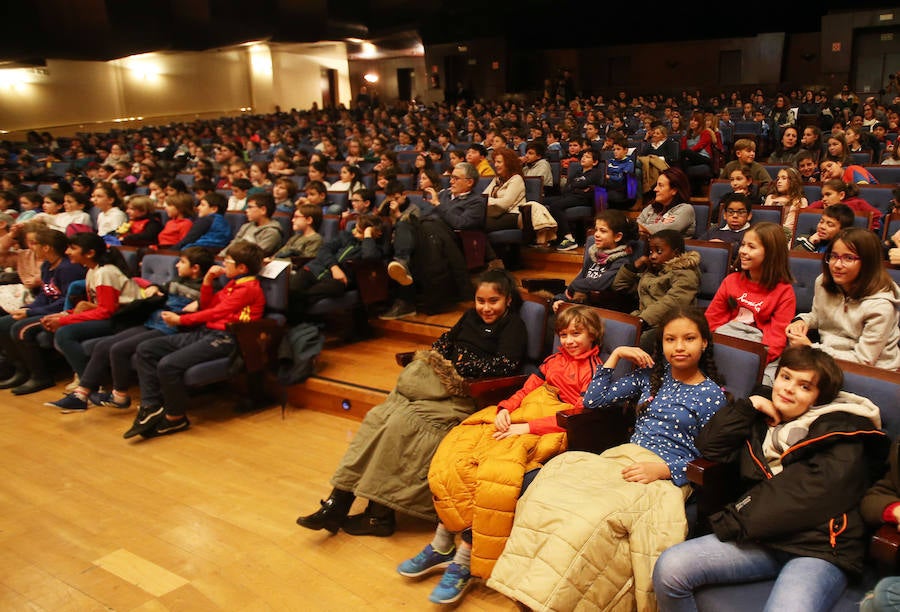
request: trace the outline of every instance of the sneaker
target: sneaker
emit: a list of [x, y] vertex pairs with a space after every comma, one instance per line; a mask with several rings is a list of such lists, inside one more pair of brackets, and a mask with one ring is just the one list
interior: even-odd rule
[[409, 302], [397, 299], [392, 307], [378, 317], [379, 319], [386, 320], [393, 320], [409, 316], [413, 316], [417, 314], [415, 306]]
[[131, 397], [126, 395], [124, 400], [120, 401], [115, 401], [115, 396], [111, 393], [98, 391], [89, 394], [88, 398], [90, 402], [96, 406], [111, 407], [122, 409], [128, 409], [131, 405]]
[[461, 565], [455, 563], [451, 563], [444, 573], [439, 583], [430, 594], [429, 599], [432, 603], [445, 604], [454, 603], [462, 597], [468, 587], [471, 583], [470, 567]]
[[80, 398], [74, 393], [69, 393], [61, 399], [55, 402], [45, 402], [45, 405], [59, 408], [62, 413], [82, 412], [88, 409], [87, 401]]
[[135, 436], [155, 429], [156, 422], [159, 418], [163, 418], [164, 408], [160, 406], [152, 408], [140, 406], [134, 421], [130, 429], [123, 434], [123, 438], [127, 439]]
[[403, 562], [397, 567], [398, 573], [406, 577], [415, 578], [426, 575], [433, 572], [447, 568], [451, 563], [456, 551], [455, 546], [445, 555], [434, 550], [429, 543], [425, 548], [414, 557]]
[[487, 270], [505, 269], [505, 265], [502, 259], [496, 258], [487, 263]]
[[150, 431], [140, 434], [145, 437], [149, 437], [172, 434], [190, 428], [190, 423], [186, 415], [182, 415], [175, 420], [171, 420], [163, 416], [157, 420], [155, 428]]
[[406, 264], [398, 260], [393, 260], [388, 265], [387, 269], [389, 277], [402, 286], [409, 286], [414, 282]]
[[66, 393], [72, 393], [76, 391], [80, 383], [79, 375], [75, 374], [73, 379], [64, 389]]
[[556, 248], [557, 251], [570, 251], [578, 248], [578, 244], [573, 240], [567, 238], [562, 240]]

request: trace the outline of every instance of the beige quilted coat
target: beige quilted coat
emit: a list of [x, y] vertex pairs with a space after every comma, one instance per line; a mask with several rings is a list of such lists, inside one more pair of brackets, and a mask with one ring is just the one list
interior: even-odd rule
[[629, 483], [621, 478], [621, 468], [638, 461], [662, 461], [655, 454], [634, 444], [624, 444], [598, 455], [582, 452], [566, 452], [547, 463], [519, 502], [511, 535], [487, 585], [535, 610], [569, 612], [586, 610], [647, 611], [656, 609], [651, 577], [656, 558], [668, 547], [684, 540], [688, 530], [683, 506], [690, 487], [677, 487], [668, 479], [647, 484]]

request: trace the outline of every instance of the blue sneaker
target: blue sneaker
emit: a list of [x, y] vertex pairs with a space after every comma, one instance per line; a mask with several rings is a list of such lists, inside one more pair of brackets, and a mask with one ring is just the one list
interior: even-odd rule
[[415, 578], [426, 575], [435, 571], [447, 568], [451, 563], [456, 551], [454, 546], [447, 554], [438, 553], [432, 547], [429, 543], [423, 550], [414, 557], [403, 562], [397, 567], [398, 573], [406, 577]]
[[447, 604], [454, 603], [462, 597], [471, 582], [470, 568], [455, 563], [451, 563], [444, 573], [442, 579], [429, 596], [429, 601], [433, 603], [442, 604]]
[[97, 406], [112, 407], [119, 409], [128, 409], [131, 405], [131, 397], [126, 395], [124, 400], [120, 401], [116, 401], [114, 395], [109, 392], [98, 391], [89, 394], [88, 398], [91, 403]]
[[62, 413], [83, 412], [87, 410], [88, 406], [87, 402], [79, 397], [74, 393], [69, 393], [61, 399], [54, 402], [46, 402], [45, 405], [59, 408]]

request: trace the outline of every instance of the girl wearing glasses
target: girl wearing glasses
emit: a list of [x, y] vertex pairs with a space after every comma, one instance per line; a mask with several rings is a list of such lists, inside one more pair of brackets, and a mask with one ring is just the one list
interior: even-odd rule
[[[847, 228], [840, 233], [824, 255], [822, 273], [816, 280], [811, 312], [799, 315], [786, 327], [788, 342], [792, 345], [809, 345], [821, 349], [836, 358], [887, 369], [900, 369], [900, 290], [883, 267], [881, 245], [875, 233], [861, 228]], [[810, 329], [818, 330], [819, 342], [814, 343], [806, 336]]]

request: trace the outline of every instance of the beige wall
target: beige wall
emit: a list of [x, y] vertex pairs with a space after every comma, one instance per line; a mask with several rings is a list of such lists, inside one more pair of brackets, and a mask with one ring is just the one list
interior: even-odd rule
[[[284, 110], [292, 108], [310, 108], [313, 102], [322, 108], [322, 68], [337, 70], [338, 84], [337, 100], [349, 107], [352, 92], [350, 86], [349, 69], [346, 52], [346, 46], [342, 43], [317, 43], [308, 45], [273, 45], [272, 57], [274, 70], [273, 89], [274, 101]], [[263, 109], [259, 112], [272, 112], [275, 108]]]
[[[41, 130], [67, 126], [71, 129], [93, 129], [92, 124], [109, 122], [120, 118], [143, 117], [152, 124], [154, 118], [212, 113], [237, 114], [242, 108], [251, 107], [253, 112], [272, 112], [275, 106], [309, 108], [313, 102], [322, 105], [320, 72], [322, 68], [334, 68], [338, 74], [338, 99], [349, 106], [351, 95], [348, 65], [344, 43], [306, 45], [260, 45], [199, 52], [151, 53], [105, 62], [88, 62], [48, 60], [45, 71], [22, 70], [12, 73], [0, 69], [0, 130], [13, 132], [32, 129]], [[126, 125], [133, 126], [142, 123], [134, 120]]]

